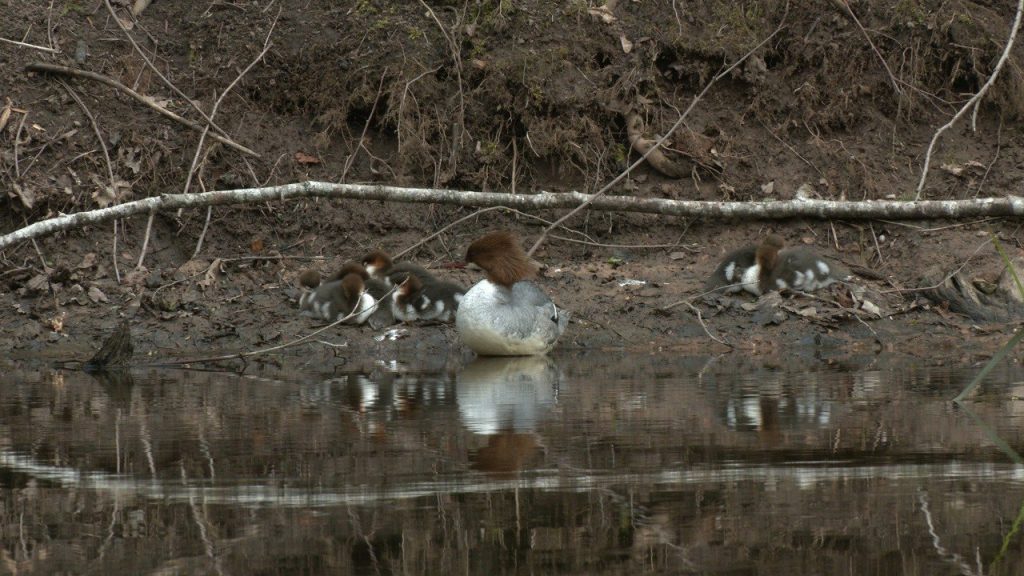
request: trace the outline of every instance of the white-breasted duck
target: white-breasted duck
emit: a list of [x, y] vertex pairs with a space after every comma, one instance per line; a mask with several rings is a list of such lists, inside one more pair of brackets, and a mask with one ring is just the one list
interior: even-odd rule
[[456, 316], [456, 327], [463, 342], [480, 355], [506, 356], [543, 354], [552, 349], [567, 327], [569, 312], [559, 309], [537, 285], [530, 281], [536, 274], [535, 268], [520, 246], [514, 235], [507, 231], [491, 232], [472, 243], [466, 252], [466, 262], [484, 270], [487, 276], [468, 290], [460, 303]]

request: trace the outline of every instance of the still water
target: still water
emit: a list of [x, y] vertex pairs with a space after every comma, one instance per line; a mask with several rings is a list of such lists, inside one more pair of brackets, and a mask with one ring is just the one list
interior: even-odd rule
[[282, 377], [178, 370], [138, 370], [113, 379], [30, 366], [0, 374], [0, 574], [1023, 574], [1024, 467], [1014, 463], [1013, 450], [1024, 451], [1024, 371], [1011, 364], [993, 371], [968, 409], [949, 403], [979, 367], [929, 367], [917, 361], [882, 357], [849, 358], [644, 355], [603, 353], [525, 359], [454, 361], [431, 367], [382, 362], [304, 364]]

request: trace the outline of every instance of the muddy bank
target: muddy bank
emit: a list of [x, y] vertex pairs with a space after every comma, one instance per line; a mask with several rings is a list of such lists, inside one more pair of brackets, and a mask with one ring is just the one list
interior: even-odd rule
[[[907, 198], [915, 187], [928, 138], [991, 73], [1012, 18], [1011, 10], [968, 2], [857, 6], [856, 20], [837, 5], [809, 10], [774, 2], [746, 9], [731, 3], [622, 3], [601, 9], [573, 2], [561, 7], [533, 1], [472, 6], [441, 2], [370, 2], [339, 8], [298, 2], [214, 4], [201, 11], [173, 2], [156, 2], [133, 21], [120, 5], [112, 7], [128, 31], [119, 27], [105, 6], [55, 9], [33, 4], [0, 24], [0, 35], [56, 51], [0, 43], [0, 74], [9, 79], [0, 137], [4, 233], [39, 219], [160, 193], [235, 187], [315, 179], [526, 192], [545, 190], [595, 191], [638, 155], [630, 145], [667, 129], [714, 74], [778, 29], [778, 36], [709, 92], [667, 148], [664, 165], [641, 167], [611, 193], [704, 200], [789, 199], [799, 190], [826, 199]], [[986, 241], [993, 231], [1014, 256], [1022, 244], [1014, 221], [913, 223], [788, 221], [773, 224], [687, 221], [647, 215], [592, 213], [575, 218], [536, 255], [546, 267], [542, 284], [575, 318], [557, 353], [596, 348], [773, 351], [786, 347], [895, 350], [920, 356], [989, 353], [1009, 338], [1008, 318], [975, 319], [921, 297], [930, 270], [960, 270], [965, 283], [993, 283], [1003, 267]], [[280, 204], [219, 208], [203, 211], [156, 215], [141, 268], [146, 217], [78, 230], [0, 252], [0, 345], [22, 354], [87, 357], [124, 317], [130, 319], [140, 358], [191, 355], [276, 345], [308, 332], [313, 324], [295, 314], [295, 276], [307, 266], [327, 270], [376, 246], [396, 253], [472, 210], [458, 207], [304, 200]], [[755, 242], [769, 231], [871, 272], [858, 280], [882, 314], [852, 316], [827, 301], [801, 298], [781, 302], [778, 314], [758, 315], [748, 299], [663, 307], [699, 294], [705, 278], [729, 249]], [[926, 198], [951, 199], [1019, 191], [1024, 175], [1019, 50], [979, 110], [976, 133], [959, 126], [944, 135], [925, 192]], [[403, 340], [376, 342], [377, 331], [347, 327], [324, 335], [328, 344], [312, 344], [286, 358], [400, 355], [462, 357], [451, 327], [411, 327]], [[409, 255], [467, 285], [477, 278], [447, 268], [485, 230], [511, 227], [528, 243], [561, 212], [480, 214]], [[225, 135], [260, 154], [256, 157], [208, 140], [197, 153], [199, 134], [103, 84], [22, 72], [32, 59], [107, 75], [194, 122], [204, 122], [191, 103], [207, 112], [237, 77], [214, 119]], [[129, 34], [174, 89], [165, 84], [127, 38]], [[272, 47], [252, 69], [241, 75], [270, 38]]]

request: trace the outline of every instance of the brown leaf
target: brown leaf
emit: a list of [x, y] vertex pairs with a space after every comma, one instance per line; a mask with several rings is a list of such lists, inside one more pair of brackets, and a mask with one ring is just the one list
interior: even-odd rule
[[88, 297], [93, 303], [97, 303], [101, 302], [105, 303], [109, 302], [107, 296], [100, 289], [95, 286], [93, 286], [88, 289]]
[[204, 288], [212, 286], [223, 272], [221, 269], [222, 259], [220, 258], [216, 258], [205, 271], [203, 279], [197, 283]]
[[29, 187], [23, 187], [16, 183], [12, 183], [12, 188], [13, 194], [10, 196], [19, 198], [25, 207], [30, 209], [34, 206], [35, 196]]
[[2, 131], [6, 126], [9, 120], [12, 110], [12, 105], [9, 99], [8, 102], [0, 112], [0, 131]]
[[256, 238], [251, 241], [250, 248], [251, 252], [255, 253], [259, 253], [263, 251], [265, 246], [262, 238]]
[[301, 151], [299, 151], [294, 154], [294, 158], [297, 163], [305, 165], [310, 164], [320, 164], [321, 160], [317, 157], [307, 154]]
[[625, 35], [620, 35], [620, 44], [622, 49], [624, 53], [629, 54], [632, 50], [635, 44], [629, 40]]
[[87, 253], [83, 258], [82, 262], [76, 267], [79, 269], [86, 269], [91, 268], [95, 265], [97, 257], [95, 253]]

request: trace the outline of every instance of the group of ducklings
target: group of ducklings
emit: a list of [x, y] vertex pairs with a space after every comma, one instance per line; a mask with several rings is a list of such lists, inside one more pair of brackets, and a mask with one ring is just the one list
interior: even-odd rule
[[368, 253], [360, 263], [349, 262], [323, 282], [317, 271], [305, 270], [298, 279], [304, 290], [299, 300], [301, 313], [331, 322], [341, 320], [345, 323], [360, 324], [368, 322], [376, 329], [397, 322], [423, 321], [454, 322], [461, 339], [478, 354], [506, 356], [543, 354], [550, 350], [567, 327], [569, 314], [559, 308], [531, 281], [537, 270], [511, 232], [499, 231], [485, 235], [471, 244], [466, 251], [466, 266], [483, 270], [487, 276], [468, 290], [453, 282], [438, 278], [420, 266], [409, 262], [394, 263], [387, 254], [379, 250]]
[[[439, 278], [412, 262], [395, 263], [383, 250], [371, 251], [359, 262], [347, 263], [323, 282], [317, 271], [307, 269], [299, 277], [304, 291], [298, 301], [303, 314], [332, 322], [340, 320], [353, 324], [369, 323], [376, 329], [398, 322], [424, 321], [455, 322], [460, 338], [480, 355], [527, 355], [547, 353], [566, 329], [570, 314], [556, 306], [532, 280], [537, 270], [511, 232], [500, 231], [487, 234], [471, 244], [465, 255], [466, 267], [484, 270], [486, 277], [468, 290], [456, 283]], [[849, 274], [842, 266], [801, 247], [786, 248], [780, 235], [770, 234], [759, 244], [738, 249], [725, 256], [706, 283], [706, 292], [736, 293], [746, 291], [758, 296], [772, 290], [790, 290], [810, 292], [847, 280]]]
[[845, 267], [822, 257], [808, 248], [794, 247], [786, 248], [783, 238], [776, 234], [770, 234], [758, 245], [750, 245], [731, 252], [721, 261], [705, 285], [705, 293], [723, 292], [730, 293], [746, 291], [758, 297], [772, 290], [788, 290], [812, 292], [849, 279], [851, 275]]

